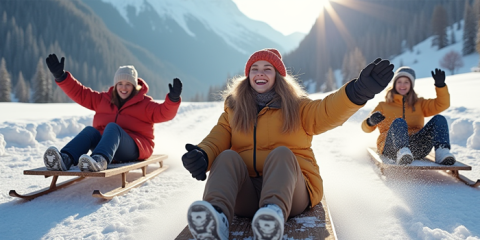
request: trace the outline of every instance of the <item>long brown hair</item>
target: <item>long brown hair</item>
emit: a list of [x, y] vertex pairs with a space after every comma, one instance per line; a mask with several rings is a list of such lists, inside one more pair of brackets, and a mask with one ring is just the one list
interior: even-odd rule
[[[232, 125], [233, 129], [246, 133], [252, 128], [257, 118], [257, 106], [255, 90], [250, 85], [250, 78], [245, 76], [232, 79], [225, 90], [222, 95], [225, 100], [228, 107], [234, 110], [234, 115], [232, 121]], [[292, 132], [299, 128], [300, 124], [299, 107], [301, 100], [307, 98], [307, 94], [293, 76], [289, 75], [285, 77], [281, 76], [276, 70], [275, 83], [273, 88], [276, 93], [275, 99], [281, 100], [281, 108], [283, 112], [283, 126], [282, 131], [283, 133]]]
[[119, 108], [121, 108], [121, 104], [122, 105], [136, 95], [142, 87], [141, 85], [137, 85], [137, 86], [133, 88], [132, 92], [128, 98], [124, 100], [119, 97], [116, 87], [117, 86], [115, 83], [112, 93], [111, 103], [115, 105]]
[[[405, 101], [406, 105], [412, 108], [412, 111], [415, 111], [414, 105], [418, 100], [418, 96], [413, 87], [411, 87], [409, 91], [404, 98], [405, 98]], [[387, 91], [385, 98], [386, 102], [389, 103], [393, 103], [394, 101], [394, 96], [395, 94], [399, 94], [397, 90], [395, 88], [396, 82], [398, 79], [397, 77], [393, 83], [393, 85], [388, 88]]]

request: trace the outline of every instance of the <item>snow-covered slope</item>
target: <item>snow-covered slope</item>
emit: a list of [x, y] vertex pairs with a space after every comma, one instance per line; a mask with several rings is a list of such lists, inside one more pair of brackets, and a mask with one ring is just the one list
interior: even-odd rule
[[[223, 102], [195, 103], [183, 102], [175, 119], [155, 126], [155, 153], [167, 153], [169, 157], [165, 162], [171, 168], [127, 194], [108, 201], [102, 201], [91, 196], [93, 188], [105, 191], [115, 188], [120, 182], [120, 176], [104, 179], [88, 179], [69, 187], [27, 202], [8, 196], [8, 191], [13, 189], [20, 193], [28, 193], [48, 186], [52, 179], [39, 176], [23, 175], [23, 170], [44, 166], [42, 156], [48, 146], [53, 145], [61, 148], [86, 125], [91, 124], [93, 113], [74, 103], [46, 104], [0, 103], [0, 239], [152, 239], [171, 240], [187, 225], [186, 214], [188, 205], [202, 197], [204, 182], [194, 180], [183, 166], [181, 160], [186, 142], [196, 144], [206, 136], [217, 121], [223, 109]], [[339, 239], [346, 240], [369, 239], [373, 240], [394, 239], [480, 239], [478, 189], [474, 189], [441, 172], [427, 171], [390, 173], [383, 176], [369, 158], [364, 147], [375, 145], [378, 132], [367, 134], [361, 130], [360, 123], [384, 96], [381, 92], [342, 126], [314, 138], [312, 146], [324, 181], [325, 193]], [[452, 96], [451, 107], [443, 113], [448, 119], [452, 140], [452, 151], [461, 162], [472, 166], [472, 171], [460, 171], [471, 179], [480, 179], [480, 148], [467, 143], [470, 138], [472, 143], [480, 144], [480, 104], [480, 95], [475, 93], [480, 85], [480, 73], [470, 73], [447, 77], [446, 82]], [[423, 97], [435, 97], [433, 78], [417, 79], [415, 88]], [[314, 99], [323, 98], [326, 93], [310, 95]]]

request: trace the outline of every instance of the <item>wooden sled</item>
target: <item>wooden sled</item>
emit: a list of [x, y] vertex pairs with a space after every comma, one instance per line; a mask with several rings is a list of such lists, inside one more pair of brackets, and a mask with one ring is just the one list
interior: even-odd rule
[[[295, 240], [300, 239], [331, 240], [336, 240], [337, 238], [325, 198], [323, 198], [321, 202], [314, 207], [305, 211], [305, 212], [293, 218], [288, 219], [284, 227], [284, 235], [282, 239], [286, 239]], [[253, 239], [253, 232], [251, 228], [251, 218], [240, 218], [235, 215], [231, 224], [230, 222], [229, 233], [229, 240], [236, 240]], [[194, 239], [187, 226], [182, 231], [174, 240], [185, 240]]]
[[472, 170], [471, 166], [462, 163], [457, 161], [452, 165], [442, 165], [435, 163], [435, 159], [433, 151], [422, 160], [414, 160], [411, 164], [407, 165], [398, 165], [394, 163], [391, 163], [389, 159], [384, 156], [377, 153], [377, 149], [375, 148], [368, 147], [367, 150], [372, 160], [380, 170], [383, 176], [385, 169], [391, 169], [414, 170], [439, 170], [444, 171], [454, 177], [461, 181], [467, 185], [472, 187], [476, 187], [480, 186], [480, 179], [475, 182], [471, 180], [466, 177], [459, 174], [459, 170]]
[[[128, 163], [116, 164], [109, 164], [107, 170], [96, 172], [83, 172], [78, 169], [66, 171], [52, 171], [48, 170], [44, 167], [28, 170], [24, 170], [24, 175], [43, 175], [47, 177], [53, 176], [52, 181], [49, 187], [24, 195], [19, 194], [14, 190], [10, 190], [9, 194], [10, 196], [30, 200], [68, 186], [74, 183], [82, 180], [88, 177], [109, 177], [121, 174], [122, 183], [120, 187], [106, 193], [103, 193], [98, 190], [94, 190], [92, 196], [105, 199], [111, 199], [116, 196], [124, 194], [133, 188], [137, 187], [146, 181], [154, 177], [168, 168], [169, 167], [163, 164], [163, 160], [167, 158], [167, 155], [163, 154], [159, 155], [154, 155], [146, 160]], [[127, 173], [132, 170], [140, 169], [141, 167], [143, 176], [131, 182], [127, 182], [126, 177]], [[77, 176], [77, 177], [61, 183], [57, 184], [58, 176]], [[147, 168], [149, 164], [155, 164], [159, 163], [159, 168], [147, 174]]]

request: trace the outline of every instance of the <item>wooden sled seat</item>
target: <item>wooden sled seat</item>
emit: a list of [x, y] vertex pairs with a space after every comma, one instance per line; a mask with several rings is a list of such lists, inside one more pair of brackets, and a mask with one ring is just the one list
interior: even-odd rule
[[[336, 240], [337, 238], [325, 198], [323, 198], [321, 202], [311, 209], [308, 209], [303, 213], [293, 218], [288, 219], [284, 226], [284, 237], [281, 239], [304, 239], [327, 240]], [[253, 232], [251, 226], [251, 218], [240, 218], [235, 215], [231, 223], [229, 225], [229, 239], [253, 239]], [[194, 239], [187, 226], [182, 231], [174, 240], [181, 240]]]
[[368, 147], [367, 150], [372, 160], [380, 170], [383, 175], [385, 169], [417, 170], [439, 170], [444, 171], [448, 173], [454, 177], [458, 179], [469, 186], [474, 187], [480, 186], [480, 179], [475, 182], [459, 174], [459, 170], [471, 170], [472, 167], [461, 162], [457, 160], [454, 165], [443, 165], [435, 163], [434, 150], [422, 160], [414, 160], [411, 164], [405, 165], [400, 165], [390, 162], [391, 160], [382, 155], [377, 153], [377, 149], [372, 147]]
[[[10, 190], [9, 195], [13, 197], [18, 197], [24, 199], [30, 200], [65, 187], [88, 177], [103, 177], [101, 178], [109, 177], [121, 174], [122, 178], [121, 187], [115, 189], [107, 193], [102, 193], [98, 190], [94, 190], [92, 196], [107, 199], [111, 199], [115, 196], [121, 195], [136, 187], [140, 186], [143, 183], [159, 174], [169, 167], [163, 164], [163, 162], [168, 156], [164, 154], [154, 155], [145, 160], [118, 164], [109, 164], [106, 170], [98, 172], [91, 172], [81, 171], [77, 168], [66, 171], [51, 171], [46, 169], [46, 167], [42, 167], [29, 170], [24, 170], [24, 175], [42, 175], [46, 177], [53, 176], [50, 187], [42, 189], [32, 193], [25, 195], [18, 194], [15, 190]], [[139, 178], [131, 182], [127, 182], [126, 177], [127, 173], [132, 170], [136, 170], [137, 169], [142, 169], [142, 177]], [[61, 183], [57, 184], [58, 176], [77, 176], [77, 177]], [[159, 164], [159, 168], [147, 174], [147, 167], [151, 164]]]

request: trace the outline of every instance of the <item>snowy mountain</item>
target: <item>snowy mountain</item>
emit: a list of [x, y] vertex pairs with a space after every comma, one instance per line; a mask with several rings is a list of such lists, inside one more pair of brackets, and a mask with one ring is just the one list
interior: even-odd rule
[[262, 48], [277, 48], [283, 53], [293, 50], [299, 43], [304, 35], [299, 33], [285, 36], [265, 23], [253, 20], [245, 16], [231, 0], [207, 0], [203, 1], [183, 0], [165, 0], [161, 1], [147, 0], [143, 1], [131, 0], [101, 0], [83, 0], [105, 23], [110, 30], [127, 41], [146, 49], [160, 59], [170, 62], [176, 67], [202, 81], [207, 89], [211, 85], [220, 85], [224, 83], [229, 75], [232, 76], [241, 73], [246, 60], [251, 53]]
[[[130, 19], [127, 9], [133, 7], [136, 15], [140, 15], [144, 11], [150, 6], [162, 19], [173, 19], [186, 33], [192, 37], [198, 37], [188, 22], [195, 19], [202, 23], [207, 29], [224, 38], [229, 45], [238, 51], [245, 54], [251, 54], [251, 51], [247, 49], [253, 40], [259, 35], [267, 39], [280, 45], [279, 50], [287, 52], [292, 50], [299, 45], [297, 39], [290, 39], [274, 29], [267, 24], [260, 21], [253, 20], [245, 16], [238, 8], [233, 1], [218, 0], [200, 1], [179, 0], [157, 1], [149, 0], [145, 1], [127, 0], [122, 1], [112, 0], [101, 0], [113, 4], [123, 17], [132, 27], [136, 25]], [[150, 26], [153, 30], [159, 27], [155, 22], [150, 22]]]

